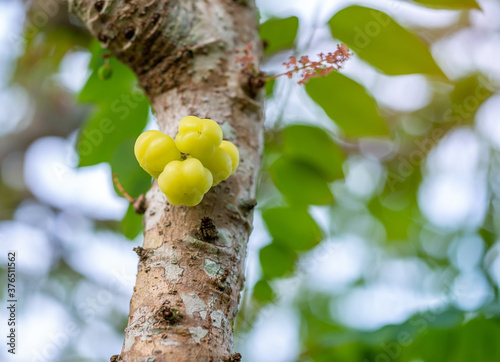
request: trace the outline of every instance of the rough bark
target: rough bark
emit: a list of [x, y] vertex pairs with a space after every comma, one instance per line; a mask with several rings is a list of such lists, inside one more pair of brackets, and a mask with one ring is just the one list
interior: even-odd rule
[[238, 50], [252, 43], [256, 70], [261, 54], [254, 2], [244, 0], [201, 0], [99, 1], [69, 0], [71, 10], [80, 17], [89, 30], [120, 59], [135, 71], [152, 104], [162, 131], [174, 137], [181, 117], [190, 115], [217, 120], [223, 129], [225, 138], [235, 143], [240, 151], [241, 163], [236, 173], [209, 192], [199, 206], [191, 207], [170, 205], [155, 182], [147, 195], [147, 209], [144, 216], [144, 246], [136, 249], [140, 257], [137, 280], [130, 306], [129, 320], [121, 355], [114, 360], [137, 361], [222, 361], [239, 360], [236, 356], [231, 357], [232, 327], [244, 281], [244, 264], [247, 240], [251, 231], [255, 189], [261, 155], [262, 133], [262, 105], [255, 74], [248, 69], [242, 71], [236, 60]]

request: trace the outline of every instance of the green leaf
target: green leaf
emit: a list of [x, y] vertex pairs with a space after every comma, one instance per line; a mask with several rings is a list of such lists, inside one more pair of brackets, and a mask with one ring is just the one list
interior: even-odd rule
[[320, 228], [306, 210], [301, 208], [285, 207], [278, 207], [267, 210], [263, 212], [263, 218], [270, 234], [273, 238], [275, 243], [281, 244], [285, 247], [300, 251], [309, 250], [318, 244], [322, 238], [322, 234]]
[[271, 80], [267, 80], [264, 87], [266, 96], [267, 97], [269, 98], [272, 97], [276, 79], [269, 79]]
[[328, 116], [344, 131], [347, 136], [357, 137], [370, 136], [383, 136], [389, 134], [388, 129], [384, 121], [380, 115], [375, 101], [369, 93], [358, 83], [338, 72], [333, 72], [325, 77], [311, 79], [305, 86], [307, 92], [312, 99], [321, 106]]
[[387, 168], [388, 174], [385, 187], [379, 196], [375, 198], [367, 205], [369, 210], [378, 220], [382, 222], [385, 228], [388, 240], [407, 240], [411, 235], [411, 231], [422, 222], [422, 216], [419, 210], [417, 199], [418, 189], [422, 181], [422, 176], [420, 171], [420, 167], [412, 165], [406, 155], [402, 155], [387, 164]]
[[[80, 166], [93, 165], [102, 162], [109, 162], [117, 147], [129, 138], [136, 138], [145, 127], [148, 117], [149, 103], [142, 91], [135, 89], [136, 81], [136, 76], [126, 65], [114, 58], [109, 58], [105, 61], [101, 56], [105, 51], [98, 42], [93, 42], [91, 49], [93, 54], [90, 66], [93, 71], [79, 95], [78, 100], [82, 102], [88, 102], [100, 105], [94, 111], [80, 131], [78, 142], [76, 147], [80, 157]], [[100, 80], [99, 72], [104, 67], [113, 73], [113, 77], [107, 80]]]
[[478, 318], [470, 321], [464, 325], [449, 329], [432, 329], [418, 335], [414, 342], [410, 345], [401, 349], [401, 361], [411, 361], [420, 360], [428, 362], [443, 362], [496, 361], [500, 361], [500, 347], [497, 341], [500, 330], [500, 323], [498, 318], [484, 319], [486, 318]]
[[260, 261], [264, 278], [268, 280], [270, 279], [283, 277], [293, 272], [294, 267], [297, 256], [296, 252], [280, 244], [272, 243], [260, 249]]
[[410, 226], [414, 221], [416, 204], [400, 192], [394, 192], [386, 198], [390, 200], [391, 205], [383, 205], [379, 197], [375, 198], [368, 204], [368, 208], [373, 215], [375, 217], [382, 222], [385, 228], [387, 236], [387, 240], [407, 240]]
[[344, 156], [332, 139], [322, 128], [305, 125], [292, 125], [287, 127], [283, 131], [283, 152], [297, 160], [305, 162], [312, 166], [321, 173], [322, 176], [329, 182], [343, 177], [342, 165], [344, 160]]
[[497, 239], [496, 226], [496, 222], [499, 218], [499, 214], [498, 214], [494, 205], [491, 200], [489, 203], [488, 211], [484, 219], [483, 224], [478, 231], [479, 234], [488, 246], [488, 247], [492, 247], [496, 243]]
[[143, 229], [142, 220], [142, 215], [137, 214], [134, 210], [132, 204], [130, 204], [124, 217], [121, 225], [123, 234], [129, 239], [135, 239]]
[[[151, 186], [151, 176], [142, 169], [135, 158], [134, 149], [135, 138], [129, 138], [119, 145], [116, 149], [113, 156], [110, 161], [112, 173], [116, 174], [120, 183], [128, 194], [134, 198], [146, 192]], [[116, 192], [120, 195], [122, 193]]]
[[355, 5], [347, 7], [334, 15], [329, 22], [332, 35], [349, 46], [361, 58], [388, 75], [397, 75], [419, 73], [445, 77], [435, 62], [427, 46], [415, 35], [402, 27], [386, 14], [378, 10]]
[[[135, 139], [130, 138], [118, 146], [110, 162], [113, 174], [116, 174], [118, 180], [128, 194], [134, 198], [146, 192], [151, 186], [151, 178], [139, 165], [135, 158], [133, 150]], [[142, 215], [136, 214], [131, 203], [121, 223], [122, 231], [127, 238], [134, 239], [143, 230], [142, 219]], [[123, 196], [119, 190], [114, 187], [118, 195]]]
[[109, 68], [113, 75], [112, 79], [108, 80], [102, 80], [99, 75], [99, 70], [104, 63], [103, 61], [97, 62], [98, 66], [92, 73], [78, 96], [78, 101], [85, 103], [111, 104], [119, 102], [125, 103], [129, 101], [130, 93], [136, 83], [136, 76], [129, 67], [119, 61], [115, 58], [109, 58]]
[[444, 121], [448, 122], [454, 126], [460, 126], [466, 124], [473, 124], [476, 112], [482, 104], [484, 102], [493, 94], [495, 88], [494, 87], [491, 79], [484, 75], [480, 74], [475, 74], [468, 77], [460, 79], [455, 83], [455, 87], [450, 96], [452, 104], [449, 110], [444, 115]]
[[293, 47], [294, 42], [297, 34], [299, 23], [299, 19], [294, 16], [282, 19], [278, 18], [272, 18], [261, 24], [259, 32], [261, 38], [266, 44], [264, 52], [266, 56], [281, 50]]
[[317, 171], [306, 163], [294, 160], [286, 156], [282, 156], [271, 165], [269, 169], [272, 180], [280, 192], [292, 203], [308, 205], [325, 205], [333, 202], [333, 196], [329, 188], [327, 183]]
[[253, 297], [259, 301], [265, 303], [267, 303], [273, 300], [275, 296], [273, 290], [269, 284], [266, 280], [259, 280], [255, 285], [253, 291]]
[[[117, 147], [126, 140], [130, 138], [136, 138], [145, 127], [147, 122], [148, 116], [149, 104], [144, 95], [135, 93], [123, 93], [125, 99], [117, 99], [108, 105], [99, 107], [90, 118], [80, 131], [79, 138], [77, 145], [77, 150], [80, 157], [79, 166], [87, 166], [110, 161]], [[110, 80], [109, 83], [115, 82]]]
[[102, 43], [95, 38], [92, 38], [92, 39], [89, 46], [89, 51], [91, 52], [92, 56], [89, 63], [89, 69], [93, 71], [98, 69], [100, 66], [104, 64], [104, 60], [103, 55], [110, 52], [106, 49], [102, 47]]
[[426, 6], [435, 8], [452, 9], [481, 9], [475, 0], [412, 0], [415, 2]]

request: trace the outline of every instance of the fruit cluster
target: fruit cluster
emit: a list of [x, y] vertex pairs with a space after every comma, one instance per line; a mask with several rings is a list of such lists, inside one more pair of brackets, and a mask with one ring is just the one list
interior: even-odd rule
[[181, 205], [194, 206], [200, 203], [204, 195], [212, 187], [227, 179], [230, 175], [234, 173], [239, 163], [239, 152], [235, 145], [230, 142], [223, 140], [223, 131], [215, 121], [208, 119], [203, 119], [193, 116], [188, 116], [179, 121], [179, 131], [174, 140], [169, 136], [159, 131], [147, 131], [141, 134], [136, 141], [134, 151], [136, 157], [141, 167], [153, 177], [158, 179], [158, 185], [172, 205]]

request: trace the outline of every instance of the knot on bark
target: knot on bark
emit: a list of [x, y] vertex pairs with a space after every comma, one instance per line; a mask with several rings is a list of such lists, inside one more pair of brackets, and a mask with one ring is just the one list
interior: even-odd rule
[[223, 274], [214, 279], [214, 283], [217, 289], [218, 290], [222, 292], [229, 288], [230, 289], [231, 289], [229, 284], [227, 282], [227, 277], [228, 279], [230, 273], [228, 269], [226, 269]]
[[246, 214], [252, 210], [257, 206], [257, 200], [253, 198], [250, 199], [242, 200], [241, 199], [239, 207], [240, 205], [240, 207], [245, 213]]
[[184, 78], [189, 76], [187, 71], [193, 57], [190, 47], [196, 43], [188, 24], [196, 23], [200, 15], [183, 7], [182, 2], [170, 1], [99, 1], [79, 2], [71, 0], [75, 5], [71, 6], [71, 11], [80, 18], [90, 31], [102, 42], [104, 47], [109, 49], [113, 55], [126, 64], [138, 75], [140, 84], [149, 95], [155, 95], [182, 84]]
[[139, 195], [136, 199], [135, 198], [132, 204], [134, 209], [134, 212], [138, 214], [144, 214], [147, 208], [147, 204], [145, 195], [143, 194]]
[[133, 26], [129, 26], [125, 29], [125, 33], [124, 34], [126, 39], [130, 40], [134, 37], [135, 33], [135, 28]]
[[94, 9], [95, 7], [96, 11], [101, 12], [103, 10], [104, 6], [104, 2], [103, 0], [99, 0], [94, 2]]
[[208, 217], [202, 217], [200, 226], [198, 230], [200, 236], [203, 241], [210, 242], [214, 241], [218, 236], [218, 231], [216, 227], [212, 218]]
[[230, 358], [228, 362], [240, 362], [242, 359], [242, 357], [240, 353], [233, 353]]
[[149, 251], [140, 246], [134, 248], [133, 249], [139, 257], [139, 261], [142, 262], [146, 260], [149, 254]]
[[178, 323], [183, 317], [179, 310], [172, 308], [167, 305], [162, 305], [158, 310], [155, 315], [155, 319], [156, 319], [158, 324], [166, 324], [170, 325]]
[[266, 83], [266, 76], [264, 72], [260, 71], [256, 72], [253, 68], [243, 67], [241, 74], [241, 79], [242, 77], [241, 84], [242, 88], [247, 95], [252, 99], [256, 98], [259, 92], [264, 86]]

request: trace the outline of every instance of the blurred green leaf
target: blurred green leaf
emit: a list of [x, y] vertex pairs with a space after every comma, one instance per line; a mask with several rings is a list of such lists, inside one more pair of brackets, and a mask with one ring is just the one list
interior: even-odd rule
[[79, 95], [78, 100], [82, 102], [89, 102], [99, 105], [80, 130], [77, 148], [80, 158], [79, 166], [87, 166], [110, 161], [119, 145], [130, 138], [136, 138], [145, 127], [148, 118], [149, 102], [140, 89], [135, 89], [136, 81], [136, 76], [127, 66], [113, 57], [107, 59], [109, 66], [113, 73], [113, 77], [107, 80], [101, 80], [99, 76], [99, 69], [106, 63], [102, 56], [106, 52], [96, 40], [91, 45], [92, 58], [89, 66], [93, 71]]
[[333, 72], [325, 77], [311, 79], [305, 86], [307, 92], [312, 99], [321, 106], [328, 116], [344, 131], [347, 136], [357, 137], [368, 136], [383, 136], [388, 135], [388, 128], [384, 121], [380, 115], [375, 101], [365, 88], [353, 80], [338, 72]]
[[495, 228], [496, 222], [499, 218], [499, 216], [496, 212], [496, 210], [492, 202], [490, 200], [488, 211], [484, 219], [483, 224], [478, 231], [479, 234], [488, 246], [488, 247], [492, 247], [496, 243], [497, 239], [496, 226]]
[[87, 102], [110, 105], [116, 107], [121, 103], [130, 103], [130, 93], [136, 83], [136, 76], [129, 67], [119, 61], [115, 58], [109, 58], [109, 68], [113, 75], [112, 79], [108, 80], [102, 80], [99, 75], [99, 69], [105, 62], [97, 61], [98, 66], [92, 73], [78, 96], [78, 101], [86, 103]]
[[91, 54], [91, 58], [89, 64], [89, 69], [92, 71], [98, 70], [99, 67], [103, 65], [105, 61], [104, 60], [103, 55], [109, 53], [110, 53], [108, 49], [103, 48], [103, 47], [100, 41], [99, 41], [95, 38], [93, 38], [89, 46], [89, 50]]
[[422, 221], [420, 212], [417, 201], [417, 192], [422, 180], [422, 176], [420, 167], [420, 163], [424, 158], [423, 152], [418, 164], [414, 163], [412, 158], [405, 155], [393, 159], [387, 166], [388, 171], [385, 188], [380, 195], [372, 200], [367, 206], [372, 215], [382, 222], [386, 231], [387, 239], [391, 241], [402, 240], [408, 241], [413, 225], [418, 226]]
[[484, 319], [486, 318], [479, 318], [470, 321], [464, 325], [456, 327], [452, 329], [433, 329], [418, 335], [412, 344], [407, 347], [401, 348], [401, 356], [397, 361], [409, 361], [420, 360], [428, 362], [467, 362], [474, 361], [489, 362], [500, 361], [500, 346], [497, 342], [500, 334], [500, 322], [498, 318]]
[[[133, 151], [135, 140], [146, 125], [149, 111], [149, 102], [142, 92], [133, 88], [136, 84], [136, 76], [128, 67], [114, 58], [108, 58], [109, 66], [101, 56], [106, 52], [96, 40], [91, 45], [92, 58], [89, 66], [93, 71], [79, 95], [78, 100], [82, 102], [90, 102], [98, 105], [81, 129], [76, 147], [80, 158], [78, 166], [87, 166], [105, 162], [110, 163], [112, 172], [117, 175], [119, 182], [130, 196], [137, 197], [148, 190], [151, 185], [151, 177], [143, 171], [136, 161]], [[142, 215], [136, 215], [131, 204], [128, 209], [121, 223], [122, 231], [127, 238], [134, 239], [142, 230]], [[113, 77], [105, 80], [99, 72], [104, 68], [113, 73]], [[119, 190], [115, 189], [118, 195], [123, 196]]]
[[[77, 150], [80, 157], [79, 166], [87, 166], [110, 161], [118, 146], [126, 140], [130, 138], [136, 138], [145, 127], [148, 119], [149, 103], [144, 95], [135, 93], [124, 93], [125, 99], [118, 99], [114, 101], [109, 105], [103, 106], [96, 110], [80, 131], [79, 138], [77, 144]], [[109, 83], [115, 82], [110, 80]]]
[[296, 252], [282, 245], [274, 242], [262, 248], [259, 255], [264, 278], [268, 280], [270, 279], [283, 277], [293, 272], [295, 263], [297, 256]]
[[275, 84], [276, 80], [274, 79], [269, 79], [271, 80], [267, 80], [264, 87], [265, 89], [265, 93], [268, 98], [272, 97]]
[[[110, 161], [112, 173], [116, 174], [120, 183], [128, 194], [134, 198], [147, 191], [151, 186], [151, 176], [144, 171], [139, 165], [134, 154], [134, 148], [135, 138], [131, 138], [126, 140], [117, 147]], [[119, 191], [118, 195], [122, 195]]]
[[369, 357], [372, 357], [364, 351], [368, 349], [359, 342], [352, 342], [331, 348], [325, 349], [320, 346], [310, 346], [307, 350], [303, 352], [303, 356], [307, 356], [309, 359], [301, 359], [300, 361], [329, 362], [333, 361], [352, 362], [371, 362], [376, 360]]
[[[311, 291], [302, 294], [298, 301], [301, 317], [301, 338], [304, 342], [304, 349], [301, 355], [315, 361], [340, 361], [344, 362], [375, 361], [397, 361], [402, 362], [425, 361], [439, 361], [439, 358], [446, 355], [445, 349], [456, 347], [455, 343], [439, 346], [440, 351], [436, 351], [435, 359], [416, 358], [417, 356], [403, 356], [406, 350], [411, 350], [413, 346], [412, 342], [438, 330], [458, 328], [464, 319], [463, 312], [453, 308], [437, 311], [427, 311], [413, 315], [412, 317], [400, 324], [386, 325], [376, 330], [368, 331], [357, 330], [344, 326], [334, 319], [330, 314], [335, 297]], [[426, 343], [430, 348], [433, 342], [431, 337]], [[443, 361], [450, 362], [455, 360], [442, 358]], [[480, 359], [470, 359], [479, 361]], [[309, 359], [300, 359], [305, 361]]]
[[317, 205], [325, 205], [333, 202], [333, 196], [329, 188], [327, 183], [317, 171], [309, 165], [300, 161], [297, 161], [283, 155], [271, 165], [269, 169], [272, 180], [278, 189], [292, 204]]
[[272, 18], [261, 24], [259, 32], [261, 38], [266, 44], [264, 52], [266, 56], [281, 50], [293, 47], [294, 42], [297, 34], [299, 23], [299, 19], [294, 16], [286, 18]]
[[453, 9], [481, 9], [475, 0], [411, 0], [422, 5], [436, 8]]
[[[312, 291], [305, 293], [300, 293], [298, 301], [301, 318], [301, 340], [304, 341], [304, 350], [301, 355], [311, 357], [315, 361], [328, 361], [325, 357], [332, 359], [334, 355], [331, 350], [326, 351], [324, 347], [336, 346], [333, 350], [335, 350], [351, 340], [345, 339], [347, 329], [331, 318], [330, 307], [332, 300], [331, 296], [323, 295]], [[350, 361], [350, 359], [339, 359], [339, 361]], [[323, 342], [326, 338], [327, 343]]]
[[253, 297], [259, 301], [265, 303], [271, 302], [274, 298], [274, 294], [273, 290], [269, 284], [266, 280], [259, 280], [255, 285], [253, 291]]
[[[60, 69], [61, 62], [64, 57], [72, 52], [80, 51], [88, 46], [91, 38], [88, 32], [83, 31], [81, 27], [76, 25], [51, 24], [49, 21], [48, 26], [38, 27], [30, 26], [30, 36], [17, 39], [22, 42], [26, 42], [23, 55], [22, 53], [18, 59], [15, 71], [13, 69], [13, 79], [17, 81], [31, 89], [45, 86], [44, 90], [46, 93], [46, 82], [52, 74], [57, 73]], [[16, 33], [12, 31], [11, 36], [14, 37]], [[32, 13], [29, 17], [35, 16]]]
[[270, 234], [273, 238], [275, 243], [281, 244], [285, 247], [300, 251], [309, 250], [318, 244], [322, 238], [322, 234], [320, 228], [306, 210], [301, 208], [285, 207], [278, 207], [263, 211], [263, 218]]
[[129, 204], [127, 211], [122, 221], [122, 231], [125, 236], [129, 239], [134, 239], [142, 232], [143, 228], [142, 220], [143, 216], [136, 213], [133, 208], [132, 204]]
[[[146, 192], [151, 186], [151, 178], [139, 165], [135, 157], [133, 150], [135, 138], [130, 138], [117, 147], [113, 156], [110, 161], [112, 173], [116, 175], [120, 183], [128, 194], [134, 198]], [[136, 214], [131, 204], [130, 204], [124, 217], [121, 225], [123, 234], [129, 239], [134, 239], [143, 230], [142, 219], [142, 215]], [[119, 190], [115, 186], [115, 190], [119, 196], [123, 196]]]
[[332, 139], [324, 130], [318, 127], [303, 125], [292, 125], [287, 127], [283, 131], [283, 153], [295, 159], [308, 164], [312, 166], [319, 171], [326, 181], [330, 182], [343, 177], [342, 165], [344, 160], [344, 156]]
[[349, 46], [361, 58], [388, 75], [396, 75], [420, 73], [445, 77], [435, 62], [427, 46], [415, 35], [398, 24], [389, 16], [381, 11], [356, 5], [343, 9], [334, 15], [329, 22], [332, 35]]
[[476, 74], [459, 80], [455, 83], [455, 87], [451, 94], [451, 100], [452, 104], [449, 110], [444, 114], [443, 119], [444, 122], [448, 122], [451, 127], [455, 127], [467, 124], [473, 124], [475, 115], [481, 104], [489, 98], [495, 90], [492, 79], [490, 79], [486, 76], [481, 74]]
[[408, 240], [408, 231], [411, 224], [414, 223], [414, 210], [417, 206], [416, 203], [411, 200], [405, 195], [400, 192], [395, 192], [385, 197], [385, 202], [383, 203], [380, 197], [376, 197], [368, 204], [368, 208], [374, 217], [375, 217], [382, 222], [385, 228], [388, 240]]

